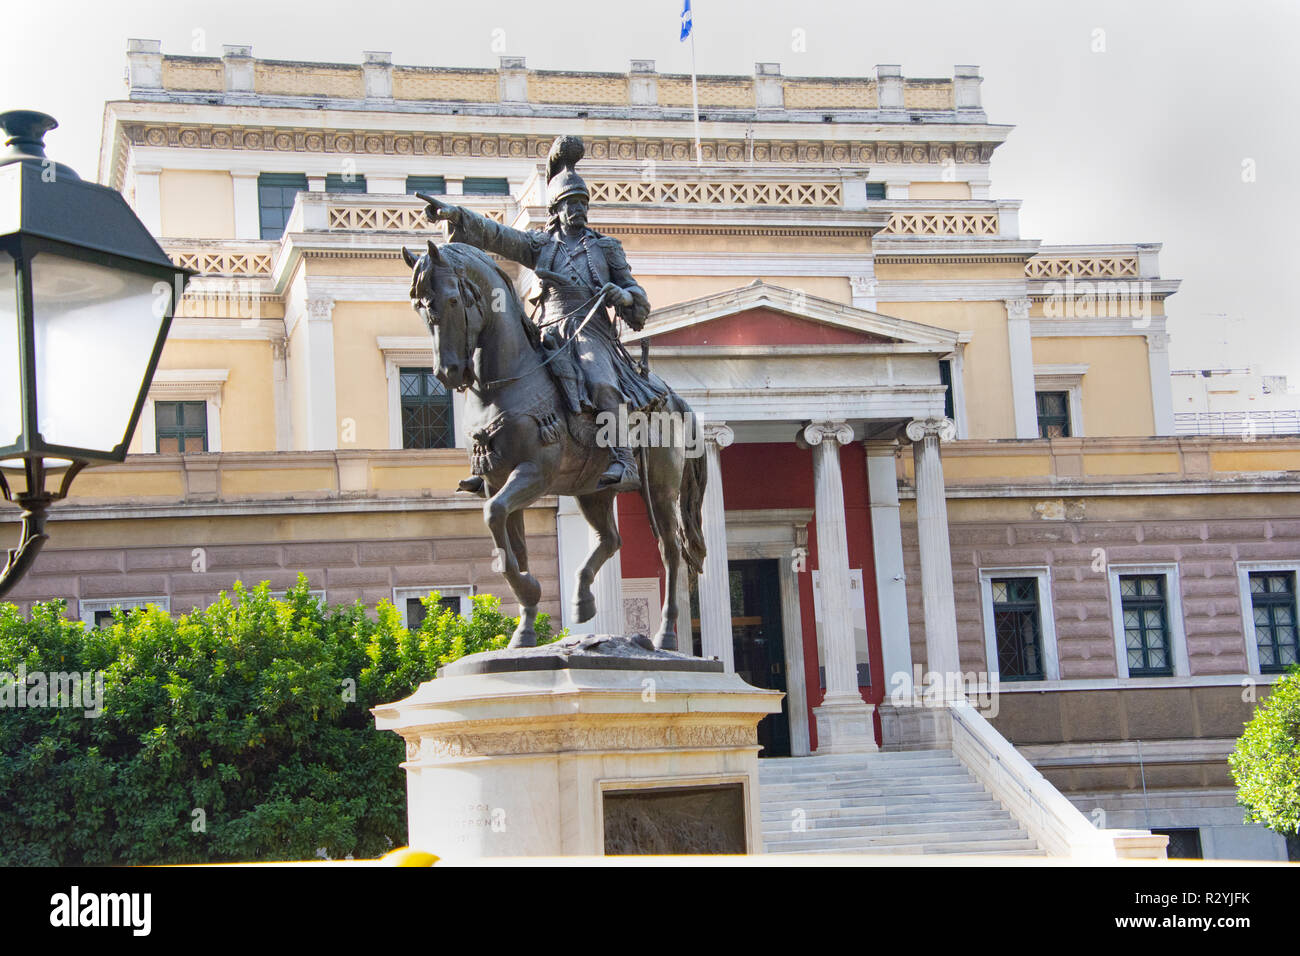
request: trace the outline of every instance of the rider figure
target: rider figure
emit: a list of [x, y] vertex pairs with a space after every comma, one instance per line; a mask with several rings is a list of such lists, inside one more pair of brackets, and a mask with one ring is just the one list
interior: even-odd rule
[[[620, 243], [587, 227], [588, 189], [574, 168], [584, 151], [582, 141], [574, 136], [557, 137], [548, 158], [548, 207], [551, 215], [545, 230], [521, 231], [496, 223], [470, 210], [430, 198], [425, 214], [432, 220], [449, 221], [452, 241], [466, 243], [536, 270], [540, 281], [538, 324], [558, 328], [565, 341], [571, 340], [572, 362], [581, 370], [580, 380], [561, 378], [561, 388], [572, 411], [588, 409], [617, 416], [621, 404], [631, 410], [642, 409], [664, 396], [656, 379], [639, 374], [622, 348], [605, 306], [612, 305], [617, 316], [635, 330], [641, 330], [650, 309], [646, 294], [633, 278]], [[599, 487], [621, 492], [638, 489], [640, 482], [636, 461], [627, 447], [612, 448], [609, 466], [599, 479]], [[602, 303], [588, 322], [582, 323], [599, 295]], [[478, 490], [477, 481], [462, 482], [462, 489]]]

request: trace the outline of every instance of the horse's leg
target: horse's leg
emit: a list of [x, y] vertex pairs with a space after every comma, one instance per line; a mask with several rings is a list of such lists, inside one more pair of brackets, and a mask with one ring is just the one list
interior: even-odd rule
[[658, 532], [658, 545], [665, 574], [665, 591], [660, 624], [652, 640], [656, 648], [673, 651], [678, 649], [678, 581], [681, 565], [681, 554], [676, 533], [681, 521], [678, 498], [681, 481], [681, 457], [677, 449], [668, 447], [651, 449], [648, 458], [646, 472], [642, 477], [647, 492], [646, 499], [652, 513], [652, 525]]
[[[540, 467], [533, 461], [522, 463], [514, 469], [502, 487], [489, 499], [484, 508], [485, 521], [496, 545], [495, 558], [499, 559], [500, 569], [519, 602], [520, 610], [519, 623], [510, 642], [510, 647], [530, 647], [536, 645], [536, 633], [533, 626], [541, 591], [539, 583], [527, 570], [526, 551], [521, 562], [512, 541], [511, 520], [516, 514], [522, 518], [521, 511], [545, 492], [545, 478]], [[519, 539], [522, 544], [522, 519], [519, 524]]]
[[[529, 574], [527, 546], [524, 525], [524, 512], [521, 510], [510, 513], [507, 520], [507, 531], [511, 549], [515, 557], [518, 570], [521, 574]], [[537, 613], [537, 606], [535, 602], [531, 607], [524, 607], [521, 603], [520, 622], [516, 633], [525, 632], [533, 632]], [[533, 646], [536, 641], [534, 633], [532, 644], [519, 646]]]
[[597, 534], [597, 543], [578, 575], [574, 602], [576, 620], [581, 623], [592, 619], [596, 613], [596, 601], [590, 587], [603, 564], [619, 550], [621, 543], [615, 520], [614, 504], [616, 493], [612, 491], [602, 491], [576, 497], [576, 501], [584, 517]]

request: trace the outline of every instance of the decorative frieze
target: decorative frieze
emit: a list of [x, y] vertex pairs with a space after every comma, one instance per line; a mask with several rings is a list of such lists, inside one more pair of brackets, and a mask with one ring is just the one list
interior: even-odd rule
[[407, 760], [431, 760], [451, 758], [584, 751], [628, 751], [682, 748], [749, 747], [758, 742], [754, 725], [734, 724], [681, 724], [660, 721], [652, 723], [617, 723], [587, 726], [570, 726], [496, 732], [441, 733], [406, 740]]
[[843, 189], [841, 183], [794, 183], [774, 181], [764, 182], [726, 180], [706, 181], [678, 181], [653, 179], [648, 181], [591, 180], [589, 186], [594, 203], [616, 203], [698, 205], [796, 206], [842, 206]]
[[[480, 135], [476, 133], [261, 126], [254, 125], [126, 122], [121, 126], [126, 144], [147, 147], [369, 155], [449, 156], [475, 158], [545, 159], [553, 137], [523, 134]], [[746, 139], [739, 134], [734, 138], [703, 140], [702, 157], [709, 163], [805, 164], [846, 166], [948, 163], [980, 164], [989, 162], [997, 143], [907, 142], [848, 142], [832, 140], [754, 140], [751, 153]], [[587, 137], [587, 157], [602, 161], [689, 161], [694, 155], [693, 142], [686, 138], [654, 138], [630, 136]], [[123, 169], [120, 158], [115, 169], [115, 182], [120, 183]]]
[[894, 212], [886, 227], [881, 231], [881, 235], [962, 235], [995, 236], [999, 234], [999, 222], [997, 213]]
[[1026, 262], [1026, 276], [1031, 279], [1080, 278], [1119, 278], [1140, 276], [1137, 256], [1104, 256], [1050, 257], [1036, 256]]
[[272, 254], [268, 252], [244, 252], [219, 249], [215, 250], [200, 250], [171, 253], [171, 258], [179, 267], [192, 269], [202, 275], [238, 275], [253, 276], [270, 275], [272, 267]]

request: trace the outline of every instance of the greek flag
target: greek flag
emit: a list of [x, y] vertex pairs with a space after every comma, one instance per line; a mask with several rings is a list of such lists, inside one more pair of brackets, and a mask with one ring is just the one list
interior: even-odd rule
[[691, 0], [684, 0], [684, 6], [681, 15], [681, 27], [680, 40], [684, 41], [690, 36], [693, 23], [691, 4]]

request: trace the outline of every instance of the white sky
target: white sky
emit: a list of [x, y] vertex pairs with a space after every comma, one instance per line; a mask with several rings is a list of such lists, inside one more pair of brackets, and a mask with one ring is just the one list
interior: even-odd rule
[[[956, 62], [982, 66], [984, 106], [990, 121], [1018, 127], [992, 159], [993, 197], [1022, 199], [1021, 234], [1049, 243], [1162, 241], [1161, 275], [1184, 282], [1168, 303], [1174, 368], [1255, 364], [1300, 384], [1300, 333], [1289, 287], [1300, 249], [1300, 92], [1295, 66], [1300, 49], [1300, 6], [1293, 0], [1134, 0], [962, 2], [958, 0], [694, 0], [699, 72], [750, 74], [756, 61], [779, 61], [786, 75], [872, 75], [875, 63], [901, 63], [906, 76], [949, 76]], [[366, 0], [363, 4], [324, 0], [288, 4], [261, 0], [101, 2], [6, 3], [0, 42], [0, 106], [44, 109], [63, 124], [46, 139], [50, 154], [89, 178], [95, 176], [104, 101], [125, 96], [126, 38], [160, 38], [165, 53], [220, 56], [222, 43], [252, 42], [256, 57], [360, 63], [362, 49], [390, 50], [397, 65], [495, 66], [498, 54], [524, 55], [530, 68], [625, 71], [631, 58], [652, 58], [663, 72], [690, 72], [689, 46], [677, 40], [681, 0], [572, 0], [566, 3]], [[1242, 163], [1254, 160], [1255, 182], [1243, 182]], [[795, 30], [804, 30], [806, 51], [792, 49]], [[1093, 52], [1097, 29], [1104, 31], [1104, 52]]]

